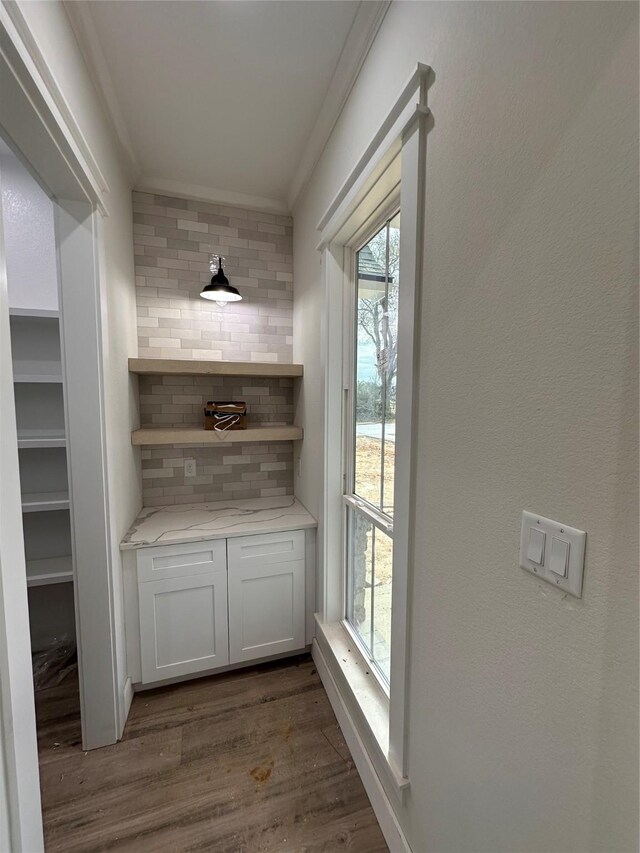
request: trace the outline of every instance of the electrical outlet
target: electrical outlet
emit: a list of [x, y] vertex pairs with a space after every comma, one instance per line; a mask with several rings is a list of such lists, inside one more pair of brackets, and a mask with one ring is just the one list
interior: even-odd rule
[[185, 477], [196, 477], [196, 463], [195, 459], [185, 459], [184, 464], [184, 473]]

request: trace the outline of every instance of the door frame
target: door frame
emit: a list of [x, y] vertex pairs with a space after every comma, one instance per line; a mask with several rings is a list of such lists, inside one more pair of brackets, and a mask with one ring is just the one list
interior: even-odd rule
[[0, 510], [0, 850], [25, 851], [40, 851], [44, 849], [39, 781], [38, 759], [24, 547], [11, 348], [6, 267], [4, 260], [4, 242], [1, 194], [0, 197], [0, 401]]
[[[62, 310], [71, 321], [63, 332], [64, 361], [70, 453], [70, 497], [76, 513], [83, 513], [82, 523], [73, 527], [73, 552], [82, 559], [74, 565], [74, 588], [78, 634], [80, 690], [84, 749], [115, 743], [123, 731], [124, 685], [117, 672], [114, 623], [116, 613], [110, 540], [106, 440], [105, 430], [101, 284], [98, 260], [104, 257], [101, 244], [101, 219], [109, 214], [103, 199], [109, 188], [63, 95], [56, 83], [17, 3], [0, 1], [0, 59], [1, 101], [0, 126], [6, 142], [57, 205], [57, 232]], [[4, 760], [6, 785], [0, 788], [0, 813], [6, 808], [13, 850], [41, 850], [41, 824], [25, 573], [21, 523], [10, 523], [20, 505], [19, 481], [14, 481], [9, 489], [3, 481], [0, 523], [0, 694], [3, 722], [0, 758]], [[14, 400], [9, 345], [1, 347], [0, 399]], [[3, 430], [2, 463], [17, 476], [18, 456], [15, 429], [13, 436]], [[3, 342], [8, 325], [8, 304], [4, 297], [0, 301], [0, 327]], [[12, 557], [11, 573], [6, 562]]]

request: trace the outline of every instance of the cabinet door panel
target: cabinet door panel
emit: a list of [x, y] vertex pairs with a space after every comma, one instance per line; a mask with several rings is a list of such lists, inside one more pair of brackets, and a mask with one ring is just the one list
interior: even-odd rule
[[227, 582], [226, 569], [190, 577], [165, 579], [138, 584], [141, 638], [142, 682], [149, 683], [168, 678], [199, 672], [228, 664]]
[[259, 566], [241, 565], [229, 571], [229, 594], [230, 656], [231, 664], [304, 648], [305, 642], [305, 580], [304, 559], [276, 564], [270, 564]]
[[226, 568], [226, 540], [212, 540], [208, 541], [157, 546], [141, 549], [137, 553], [138, 578], [140, 582], [152, 581], [161, 579], [206, 574], [212, 570]]

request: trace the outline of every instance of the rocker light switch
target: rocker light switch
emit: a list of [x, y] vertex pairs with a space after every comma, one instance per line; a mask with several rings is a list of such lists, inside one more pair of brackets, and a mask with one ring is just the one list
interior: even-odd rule
[[563, 578], [567, 576], [567, 572], [569, 560], [570, 547], [569, 543], [556, 537], [552, 537], [549, 561], [549, 568], [555, 574]]
[[582, 594], [582, 586], [586, 537], [585, 532], [536, 514], [524, 511], [522, 515], [520, 546], [520, 566], [527, 571], [532, 573], [556, 587], [579, 598]]
[[529, 528], [529, 540], [527, 552], [527, 558], [532, 562], [541, 565], [544, 563], [544, 553], [546, 536], [543, 531], [536, 527], [536, 528]]

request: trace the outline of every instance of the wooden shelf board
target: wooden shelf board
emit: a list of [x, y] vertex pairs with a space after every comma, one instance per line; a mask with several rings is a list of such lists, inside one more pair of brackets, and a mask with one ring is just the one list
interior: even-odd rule
[[68, 492], [43, 492], [41, 493], [28, 493], [22, 495], [22, 513], [49, 511], [68, 509], [70, 505]]
[[303, 438], [303, 429], [296, 426], [266, 426], [249, 428], [245, 430], [225, 431], [206, 430], [196, 427], [162, 427], [142, 428], [132, 432], [131, 441], [134, 446], [155, 445], [198, 444], [207, 444], [216, 445], [259, 442], [272, 442], [298, 440]]
[[259, 362], [239, 362], [184, 359], [129, 358], [129, 372], [139, 374], [162, 375], [168, 374], [179, 375], [210, 375], [258, 377], [299, 377], [303, 375], [303, 365]]
[[47, 429], [30, 429], [18, 431], [18, 449], [41, 448], [47, 448], [66, 447], [66, 438], [63, 430]]
[[73, 582], [72, 559], [70, 555], [26, 561], [27, 579], [27, 587], [50, 585], [60, 583]]

